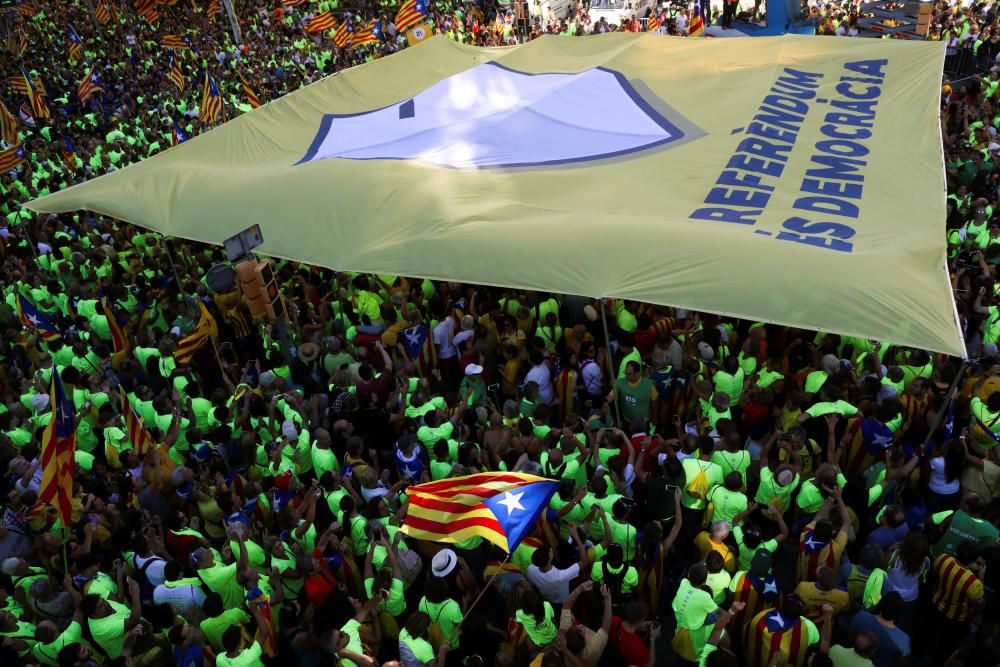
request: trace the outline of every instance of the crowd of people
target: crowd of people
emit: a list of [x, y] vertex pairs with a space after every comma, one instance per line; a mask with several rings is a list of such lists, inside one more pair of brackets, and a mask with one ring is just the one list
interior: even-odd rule
[[[302, 21], [335, 3], [237, 2], [245, 43], [233, 45], [224, 12], [209, 20], [204, 1], [165, 3], [154, 30], [117, 2], [108, 24], [95, 23], [86, 2], [29, 0], [3, 25], [6, 75], [16, 77], [20, 63], [44, 86], [53, 119], [17, 126], [27, 161], [1, 177], [0, 261], [0, 467], [6, 492], [0, 527], [0, 656], [11, 665], [344, 665], [727, 666], [1000, 665], [1000, 549], [996, 498], [1000, 484], [1000, 311], [995, 271], [1000, 255], [996, 76], [988, 71], [996, 52], [988, 7], [935, 7], [949, 46], [975, 48], [982, 74], [942, 87], [942, 133], [947, 168], [949, 264], [971, 363], [871, 340], [811, 332], [638, 303], [493, 289], [399, 276], [348, 274], [279, 260], [275, 267], [291, 315], [288, 357], [272, 324], [255, 322], [238, 293], [210, 290], [205, 275], [224, 256], [219, 248], [173, 240], [97, 215], [33, 216], [19, 204], [170, 148], [177, 124], [187, 135], [200, 133], [198, 73], [208, 69], [222, 88], [228, 117], [249, 109], [241, 77], [265, 102], [348, 66], [406, 46], [391, 27], [383, 44], [344, 51], [303, 32]], [[510, 555], [478, 537], [452, 545], [414, 540], [401, 531], [410, 485], [487, 471], [516, 471], [559, 480], [561, 486], [529, 535]], [[73, 405], [76, 449], [71, 521], [65, 523], [41, 500], [43, 439], [54, 412], [49, 390], [55, 368]], [[441, 3], [430, 11], [433, 29], [460, 40], [495, 46], [517, 38], [517, 20], [491, 8]], [[175, 358], [178, 343], [196, 328], [203, 305], [217, 322], [218, 334], [186, 362]], [[190, 48], [174, 52], [188, 85], [182, 92], [170, 78], [162, 34], [186, 35]], [[123, 419], [124, 395], [148, 428], [154, 444], [138, 452]], [[581, 21], [533, 20], [532, 32], [585, 33], [633, 26], [587, 26]], [[58, 334], [21, 324], [19, 294], [50, 321]], [[81, 104], [75, 86], [93, 64], [103, 89]], [[71, 24], [82, 39], [83, 57], [69, 62], [65, 32]], [[395, 6], [353, 10], [358, 23], [377, 15], [390, 25]], [[686, 9], [664, 23], [663, 32], [686, 32]], [[15, 114], [21, 98], [8, 89], [0, 97]], [[126, 331], [127, 348], [115, 351], [116, 328]]]

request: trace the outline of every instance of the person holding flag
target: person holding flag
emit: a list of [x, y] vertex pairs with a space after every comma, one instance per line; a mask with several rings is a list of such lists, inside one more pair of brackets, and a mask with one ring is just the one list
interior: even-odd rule
[[191, 333], [180, 340], [174, 353], [174, 359], [177, 364], [188, 364], [194, 355], [209, 338], [218, 335], [218, 330], [216, 322], [203, 303], [199, 299], [198, 303], [199, 313], [199, 319], [194, 329]]
[[[804, 667], [809, 647], [820, 642], [821, 634], [815, 624], [803, 615], [805, 604], [795, 594], [785, 597], [779, 608], [762, 611], [750, 621], [748, 629], [748, 644], [746, 648], [747, 667], [770, 667], [776, 664], [787, 665], [791, 667]], [[823, 615], [823, 625], [832, 624], [832, 609], [824, 604]]]
[[75, 474], [74, 458], [76, 446], [76, 438], [77, 418], [72, 399], [64, 390], [58, 369], [53, 367], [49, 395], [49, 404], [51, 408], [51, 416], [42, 436], [41, 449], [41, 461], [42, 479], [38, 497], [40, 502], [50, 504], [55, 509], [57, 518], [63, 527], [68, 527], [72, 521], [73, 479]]

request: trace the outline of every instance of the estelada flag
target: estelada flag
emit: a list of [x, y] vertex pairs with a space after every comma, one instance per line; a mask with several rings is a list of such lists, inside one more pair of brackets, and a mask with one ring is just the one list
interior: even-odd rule
[[199, 320], [194, 329], [189, 335], [180, 340], [174, 354], [174, 358], [178, 364], [187, 364], [210, 336], [217, 335], [217, 326], [214, 319], [201, 301], [198, 302], [200, 313]]
[[784, 616], [778, 608], [760, 612], [750, 623], [748, 630], [748, 643], [746, 650], [748, 667], [768, 667], [773, 664], [780, 664], [792, 667], [802, 667], [809, 644], [809, 634], [808, 621], [803, 617], [793, 620]]
[[18, 133], [16, 124], [16, 120], [1, 100], [0, 103], [0, 137], [5, 143], [12, 144], [18, 143]]
[[148, 448], [152, 446], [154, 442], [152, 435], [141, 417], [132, 405], [126, 393], [121, 389], [122, 410], [123, 420], [126, 432], [132, 445], [134, 452], [140, 457], [144, 455]]
[[51, 418], [44, 430], [41, 446], [41, 457], [42, 477], [39, 495], [40, 502], [51, 504], [56, 510], [61, 524], [65, 527], [71, 524], [73, 489], [76, 424], [74, 403], [64, 390], [57, 368], [53, 367], [49, 396], [52, 409]]
[[188, 49], [191, 47], [190, 40], [188, 37], [180, 35], [164, 35], [162, 39], [162, 45], [164, 48], [175, 49]]
[[118, 353], [123, 351], [128, 348], [129, 342], [125, 331], [118, 321], [117, 317], [109, 305], [106, 299], [102, 298], [101, 303], [110, 330], [114, 352]]
[[34, 306], [23, 294], [18, 293], [17, 297], [17, 309], [19, 321], [24, 326], [36, 329], [41, 337], [48, 341], [59, 339], [61, 335], [58, 329], [53, 325], [48, 317]]
[[349, 21], [345, 19], [334, 31], [333, 40], [336, 45], [341, 48], [346, 48], [351, 42], [352, 36], [352, 32]]
[[701, 36], [704, 32], [704, 21], [701, 12], [700, 4], [696, 2], [694, 8], [694, 14], [691, 20], [688, 30], [688, 36]]
[[14, 169], [27, 161], [28, 157], [24, 145], [19, 143], [0, 152], [0, 173], [5, 173]]
[[539, 515], [546, 507], [559, 485], [558, 481], [520, 473], [500, 473], [488, 472], [436, 481], [411, 487], [408, 491], [409, 504], [406, 517], [400, 530], [413, 538], [438, 542], [458, 543], [477, 535], [511, 553], [533, 528]]
[[380, 43], [383, 37], [381, 24], [381, 20], [373, 19], [366, 27], [354, 33], [350, 43], [350, 47], [354, 48], [373, 43]]
[[427, 4], [426, 0], [406, 0], [400, 8], [395, 18], [394, 23], [398, 31], [405, 32], [421, 23], [425, 22], [427, 17]]

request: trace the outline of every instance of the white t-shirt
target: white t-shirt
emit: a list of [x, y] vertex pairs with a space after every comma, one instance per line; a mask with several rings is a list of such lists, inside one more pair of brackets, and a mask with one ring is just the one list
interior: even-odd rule
[[571, 581], [579, 575], [579, 564], [577, 563], [565, 569], [560, 569], [553, 567], [548, 572], [543, 572], [533, 564], [529, 566], [527, 572], [527, 578], [538, 590], [543, 599], [554, 604], [562, 604], [570, 594], [569, 586]]
[[533, 381], [539, 386], [539, 395], [544, 403], [550, 403], [554, 397], [554, 388], [551, 381], [551, 374], [547, 364], [544, 362], [534, 367], [526, 374], [525, 382]]
[[468, 339], [473, 337], [475, 333], [472, 329], [467, 331], [462, 331], [458, 333], [453, 337], [452, 342], [456, 349], [460, 349], [463, 342]]
[[166, 562], [162, 558], [154, 556], [147, 558], [140, 557], [134, 554], [132, 566], [139, 572], [148, 561], [153, 560], [145, 570], [145, 575], [150, 584], [157, 586], [165, 582], [165, 568]]
[[944, 457], [935, 457], [930, 460], [931, 474], [928, 487], [935, 493], [942, 495], [951, 495], [959, 492], [960, 488], [960, 477], [956, 477], [953, 481], [948, 482], [945, 473], [945, 462]]
[[451, 358], [457, 356], [457, 350], [452, 340], [454, 332], [454, 321], [451, 317], [446, 317], [434, 328], [433, 337], [434, 342], [439, 348], [438, 357], [442, 359]]
[[597, 395], [602, 392], [602, 376], [599, 364], [595, 361], [589, 361], [581, 366], [581, 377], [586, 391], [590, 394]]
[[193, 608], [202, 606], [206, 596], [200, 587], [192, 585], [179, 586], [171, 588], [162, 584], [155, 587], [153, 594], [155, 604], [169, 603], [180, 614], [185, 614]]

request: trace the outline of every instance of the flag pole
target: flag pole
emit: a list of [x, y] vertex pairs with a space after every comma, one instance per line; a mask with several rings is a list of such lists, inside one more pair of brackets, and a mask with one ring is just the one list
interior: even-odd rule
[[460, 631], [465, 622], [473, 610], [501, 572], [503, 572], [503, 566], [509, 562], [512, 554], [509, 551], [506, 556], [497, 569], [484, 586], [477, 596], [473, 601], [468, 609], [464, 612], [463, 617], [456, 631]]
[[[602, 324], [605, 341], [605, 359], [609, 372], [609, 378], [613, 388], [616, 380], [613, 366], [611, 362], [611, 355], [610, 340], [605, 307], [606, 305], [604, 297], [599, 300], [601, 314]], [[619, 404], [619, 397], [616, 391], [613, 403], [616, 422], [620, 428], [624, 426], [621, 422], [621, 418]]]

